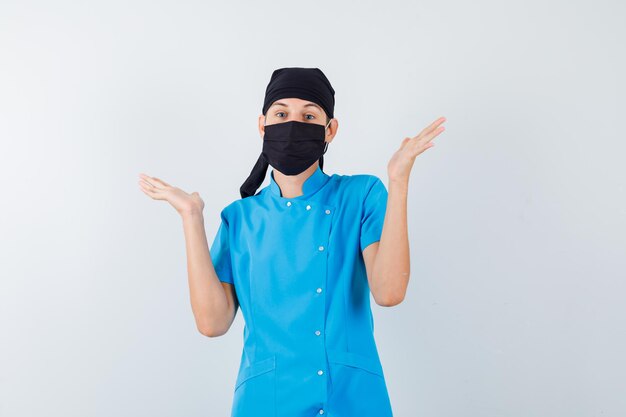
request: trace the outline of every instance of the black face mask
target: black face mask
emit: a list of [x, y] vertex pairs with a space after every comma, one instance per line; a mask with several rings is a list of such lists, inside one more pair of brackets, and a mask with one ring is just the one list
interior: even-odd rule
[[289, 121], [265, 126], [262, 155], [270, 165], [285, 175], [297, 175], [304, 171], [308, 168], [326, 152], [329, 143], [325, 141], [325, 132], [329, 124], [325, 127], [319, 124], [296, 121]]
[[258, 188], [262, 183], [266, 175], [267, 169], [270, 164], [279, 171], [287, 175], [296, 175], [304, 171], [318, 159], [320, 168], [323, 169], [323, 155], [326, 151], [328, 144], [325, 140], [325, 127], [318, 124], [293, 121], [269, 125], [265, 125], [265, 131], [263, 141], [263, 149], [248, 177], [240, 187], [240, 193], [242, 198], [254, 196]]

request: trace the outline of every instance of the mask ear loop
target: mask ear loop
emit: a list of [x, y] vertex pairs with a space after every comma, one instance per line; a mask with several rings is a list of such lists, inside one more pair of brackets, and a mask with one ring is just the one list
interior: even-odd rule
[[[323, 152], [322, 155], [319, 160], [319, 164], [320, 170], [324, 171], [323, 170], [324, 159], [323, 156], [326, 152], [328, 147], [329, 142], [326, 142], [325, 140], [325, 147]], [[332, 119], [331, 119], [325, 129], [326, 130], [332, 121]]]
[[[325, 154], [328, 147], [329, 142], [326, 142], [325, 140], [325, 147], [323, 153], [324, 154]], [[331, 119], [328, 124], [325, 129], [326, 130], [330, 125], [332, 121], [332, 119]]]

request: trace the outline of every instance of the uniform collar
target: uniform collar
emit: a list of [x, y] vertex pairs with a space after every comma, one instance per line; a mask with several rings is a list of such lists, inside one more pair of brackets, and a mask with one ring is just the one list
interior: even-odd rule
[[[302, 189], [303, 195], [293, 198], [304, 198], [309, 196], [319, 190], [328, 180], [331, 177], [325, 173], [321, 169], [319, 165], [318, 165], [316, 170], [303, 182]], [[279, 197], [283, 197], [279, 186], [276, 182], [274, 178], [274, 169], [272, 169], [270, 173], [270, 189], [273, 194]]]

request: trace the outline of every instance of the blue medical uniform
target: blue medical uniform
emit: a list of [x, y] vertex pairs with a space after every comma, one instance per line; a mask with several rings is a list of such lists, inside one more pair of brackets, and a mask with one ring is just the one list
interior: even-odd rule
[[322, 415], [333, 417], [390, 417], [392, 411], [385, 380], [374, 337], [374, 325], [370, 302], [370, 293], [362, 251], [368, 245], [380, 239], [387, 204], [387, 190], [379, 177], [364, 174], [352, 175], [326, 174], [319, 168], [304, 181], [303, 196], [284, 198], [271, 170], [269, 184], [255, 195], [232, 202], [221, 211], [221, 222], [209, 252], [219, 279], [234, 286], [245, 322], [241, 361], [234, 389], [231, 417], [310, 417]]

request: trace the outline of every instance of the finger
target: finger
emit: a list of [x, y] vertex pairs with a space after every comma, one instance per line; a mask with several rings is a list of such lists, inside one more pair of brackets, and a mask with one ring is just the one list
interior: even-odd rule
[[419, 134], [423, 135], [426, 135], [434, 131], [445, 121], [445, 117], [440, 117], [433, 122]]
[[149, 185], [153, 187], [155, 186], [155, 183], [151, 177], [147, 175], [142, 173], [143, 174], [140, 174], [141, 181], [142, 181]]
[[[434, 146], [434, 142], [431, 141], [441, 132], [436, 131], [424, 137], [419, 140], [412, 141], [412, 145], [409, 150], [414, 153], [413, 157], [418, 155], [426, 149], [430, 148], [430, 147]], [[441, 127], [440, 130], [443, 131], [443, 127]]]
[[158, 178], [154, 177], [152, 177], [154, 181], [155, 181], [159, 184], [164, 187], [170, 186], [169, 184], [162, 180]]
[[140, 177], [145, 181], [157, 188], [164, 188], [169, 185], [162, 180], [156, 177], [152, 177], [144, 174], [140, 174]]
[[138, 181], [138, 182], [141, 187], [142, 185], [142, 188], [152, 190], [154, 187], [154, 185], [150, 182], [149, 178], [143, 178]]
[[422, 147], [418, 147], [413, 150], [414, 154], [412, 154], [412, 157], [415, 158], [426, 150], [434, 146], [435, 146], [435, 142], [431, 142]]
[[140, 179], [139, 183], [140, 187], [145, 191], [155, 194], [159, 193], [161, 190], [148, 182]]
[[420, 141], [422, 144], [431, 142], [432, 140], [445, 130], [445, 126], [440, 126], [439, 128], [425, 135]]
[[430, 142], [442, 132], [445, 130], [445, 126], [441, 126], [435, 130], [425, 134], [420, 134], [420, 136], [414, 138], [415, 140], [413, 141], [414, 145], [414, 147], [420, 147]]
[[413, 138], [419, 138], [419, 137], [427, 134], [433, 131], [446, 120], [443, 116], [437, 119], [428, 126], [425, 128], [417, 135]]
[[439, 126], [444, 122], [446, 121], [446, 118], [442, 116], [433, 121], [429, 127], [428, 126], [428, 131], [431, 131], [435, 129]]
[[140, 188], [143, 193], [156, 200], [160, 199], [158, 193], [148, 190], [144, 188]]

